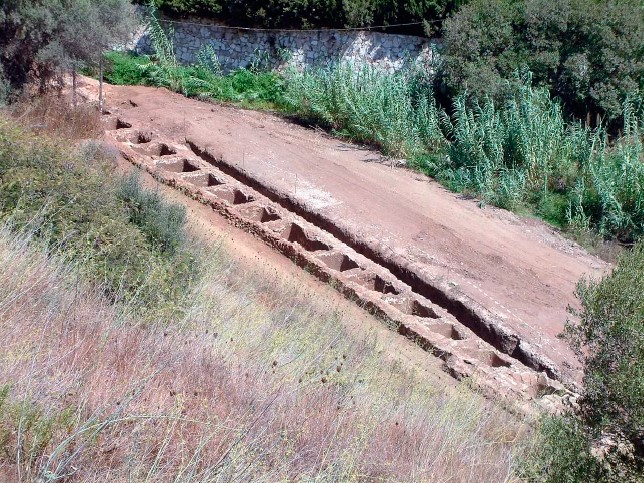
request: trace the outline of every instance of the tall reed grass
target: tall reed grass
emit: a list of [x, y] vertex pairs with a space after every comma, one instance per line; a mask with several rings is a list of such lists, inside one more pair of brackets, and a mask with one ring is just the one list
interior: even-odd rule
[[492, 100], [470, 104], [465, 93], [454, 100], [450, 115], [438, 107], [428, 82], [418, 82], [419, 73], [412, 70], [391, 75], [369, 66], [358, 67], [345, 63], [328, 68], [287, 72], [286, 110], [360, 141], [378, 144], [386, 154], [410, 157], [410, 165], [425, 171], [455, 191], [470, 193], [493, 205], [515, 210], [527, 208], [556, 225], [599, 234], [629, 242], [641, 236], [644, 229], [644, 176], [644, 166], [641, 97], [634, 95], [624, 101], [624, 132], [618, 139], [610, 140], [602, 127], [592, 130], [564, 118], [560, 105], [552, 99], [546, 89], [532, 87], [530, 72], [517, 73], [508, 86], [508, 96], [503, 104], [497, 106]]
[[[471, 104], [466, 93], [449, 102], [449, 113], [439, 106], [432, 89], [433, 77], [418, 65], [392, 74], [369, 65], [358, 66], [350, 62], [301, 70], [289, 67], [280, 75], [273, 72], [241, 69], [227, 76], [222, 73], [215, 55], [205, 45], [194, 66], [181, 66], [175, 60], [171, 32], [165, 32], [152, 14], [150, 28], [157, 54], [155, 61], [142, 63], [135, 68], [144, 73], [145, 83], [165, 86], [190, 96], [240, 102], [252, 107], [273, 107], [357, 141], [376, 145], [387, 156], [408, 158], [410, 166], [426, 172], [453, 190], [472, 194], [491, 204], [514, 210], [528, 210], [559, 226], [580, 233], [592, 233], [630, 243], [644, 233], [643, 149], [644, 98], [635, 92], [624, 101], [624, 133], [617, 139], [610, 139], [602, 126], [592, 130], [564, 117], [560, 104], [551, 98], [546, 88], [533, 88], [531, 73], [518, 70], [507, 83], [505, 100], [497, 106], [491, 99]], [[133, 70], [132, 62], [123, 62], [125, 74]]]
[[348, 62], [325, 68], [301, 71], [292, 69], [286, 73], [287, 85], [285, 104], [287, 111], [337, 131], [357, 141], [377, 144], [386, 154], [393, 156], [411, 156], [424, 150], [440, 148], [444, 143], [439, 117], [440, 113], [431, 92], [418, 88], [421, 73], [417, 71], [405, 71], [389, 75], [367, 65], [360, 67]]

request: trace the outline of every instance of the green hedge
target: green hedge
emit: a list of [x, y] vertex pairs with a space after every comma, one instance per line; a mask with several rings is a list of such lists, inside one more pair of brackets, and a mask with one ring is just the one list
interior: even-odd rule
[[[465, 1], [458, 0], [267, 0], [158, 0], [158, 7], [168, 15], [183, 17], [193, 15], [209, 17], [237, 26], [249, 26], [271, 28], [306, 28], [327, 27], [332, 28], [355, 27], [363, 27], [438, 20], [443, 19]], [[416, 25], [394, 30], [403, 33], [423, 35], [425, 31], [423, 25]]]
[[561, 100], [567, 113], [596, 124], [598, 116], [612, 122], [616, 128], [621, 127], [618, 120], [622, 115], [622, 103], [628, 93], [644, 89], [644, 6], [641, 0], [563, 0], [556, 2], [545, 0], [473, 0], [444, 24], [445, 61], [442, 74], [443, 86], [452, 96], [467, 91], [469, 96], [480, 100], [489, 97], [497, 101], [502, 100], [515, 69], [525, 66], [532, 72], [535, 85], [548, 87], [552, 96]]

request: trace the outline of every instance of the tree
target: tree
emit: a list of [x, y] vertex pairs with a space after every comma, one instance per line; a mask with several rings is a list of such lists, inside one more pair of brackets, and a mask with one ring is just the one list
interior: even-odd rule
[[7, 84], [14, 89], [20, 89], [29, 81], [38, 81], [42, 90], [50, 83], [60, 79], [63, 72], [76, 69], [80, 65], [98, 63], [104, 51], [125, 42], [136, 26], [136, 16], [133, 8], [128, 0], [5, 0], [0, 6], [0, 61]]
[[579, 322], [567, 322], [565, 336], [578, 356], [584, 367], [583, 394], [581, 409], [585, 421], [591, 426], [599, 428], [603, 431], [618, 431], [626, 437], [644, 453], [644, 244], [640, 244], [629, 253], [622, 256], [613, 272], [600, 281], [582, 280], [578, 285], [576, 294], [582, 304], [582, 309], [574, 314], [578, 315]]
[[640, 0], [562, 0], [558, 2], [547, 0], [474, 0], [445, 22], [444, 33], [445, 59], [443, 77], [444, 86], [452, 95], [467, 91], [474, 98], [490, 96], [499, 100], [504, 96], [504, 79], [509, 79], [516, 68], [525, 65], [533, 72], [535, 85], [548, 87], [553, 95], [561, 100], [568, 113], [583, 118], [601, 116], [614, 123], [622, 114], [622, 104], [627, 94], [644, 88], [644, 6]]

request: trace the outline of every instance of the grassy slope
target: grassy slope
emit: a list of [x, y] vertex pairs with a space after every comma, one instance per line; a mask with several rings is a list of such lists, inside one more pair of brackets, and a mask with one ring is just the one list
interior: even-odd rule
[[[0, 228], [0, 327], [4, 348], [0, 357], [0, 464], [9, 478], [35, 479], [38, 475], [51, 478], [67, 474], [80, 481], [135, 480], [167, 481], [176, 478], [187, 481], [246, 479], [256, 481], [317, 478], [321, 480], [476, 481], [508, 481], [523, 437], [519, 424], [491, 404], [464, 388], [459, 396], [449, 398], [438, 388], [427, 387], [414, 375], [385, 361], [377, 341], [350, 337], [336, 315], [312, 296], [271, 277], [256, 277], [241, 272], [221, 251], [202, 261], [178, 294], [144, 300], [119, 294], [147, 281], [146, 271], [107, 291], [97, 280], [103, 268], [78, 258], [77, 239], [84, 239], [81, 230], [66, 231], [66, 243], [54, 243], [41, 223]], [[115, 191], [110, 177], [92, 177], [96, 155], [86, 159], [58, 143], [13, 126], [9, 120], [0, 121], [0, 156], [4, 159], [20, 145], [23, 164], [32, 159], [23, 181], [37, 180], [40, 170], [62, 165], [73, 175], [60, 177], [55, 190], [68, 191], [88, 182], [113, 209], [131, 210], [131, 204]], [[144, 235], [150, 231], [130, 215], [120, 222], [144, 238], [137, 244], [121, 246], [126, 259], [158, 260], [148, 267], [153, 273], [177, 262]], [[29, 199], [30, 210], [49, 204], [50, 194]], [[8, 162], [0, 173], [0, 192], [8, 186]], [[180, 301], [181, 310], [159, 310], [170, 300]], [[95, 221], [91, 213], [83, 220], [91, 225]], [[63, 203], [73, 214], [73, 204]], [[68, 163], [73, 158], [86, 163]], [[39, 163], [44, 152], [47, 163]]]

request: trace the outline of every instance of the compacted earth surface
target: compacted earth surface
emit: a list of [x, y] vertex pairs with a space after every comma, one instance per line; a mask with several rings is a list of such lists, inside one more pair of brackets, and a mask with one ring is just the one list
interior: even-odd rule
[[[419, 342], [444, 360], [453, 375], [468, 375], [480, 369], [488, 381], [487, 387], [519, 384], [519, 391], [544, 391], [553, 379], [569, 383], [579, 379], [579, 370], [565, 342], [557, 338], [569, 316], [567, 308], [575, 305], [574, 288], [580, 277], [602, 275], [610, 266], [588, 253], [539, 220], [519, 216], [449, 192], [431, 179], [382, 158], [377, 152], [348, 143], [273, 115], [188, 99], [161, 88], [106, 86], [105, 120], [108, 139], [116, 144], [124, 158], [216, 212], [221, 216], [296, 262], [385, 320], [393, 321], [401, 334]], [[94, 80], [83, 79], [80, 90], [89, 100], [97, 96]]]

